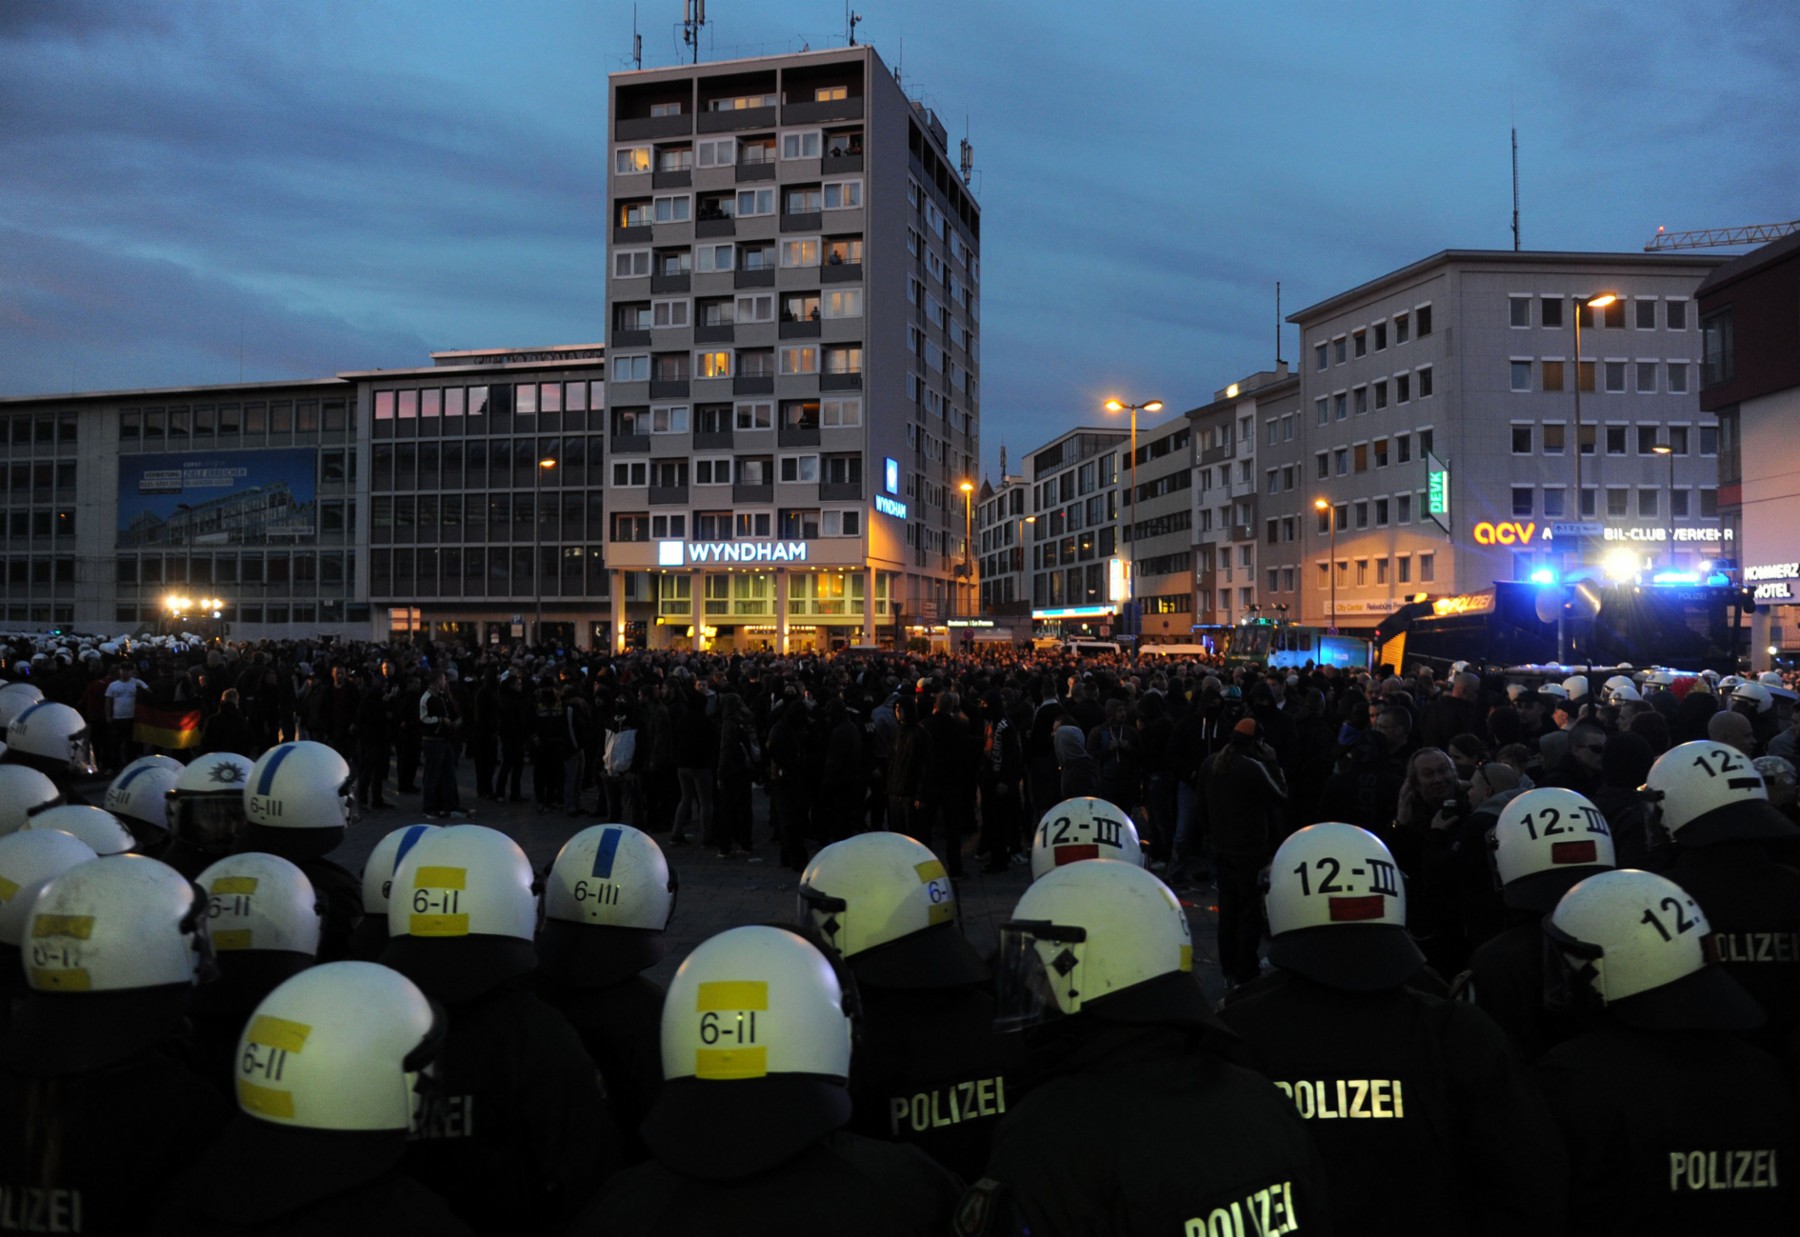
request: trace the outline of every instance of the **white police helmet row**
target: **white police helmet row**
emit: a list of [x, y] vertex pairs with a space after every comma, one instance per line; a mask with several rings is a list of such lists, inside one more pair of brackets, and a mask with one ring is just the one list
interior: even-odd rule
[[16, 832], [0, 838], [0, 943], [17, 949], [23, 944], [29, 915], [35, 898], [47, 881], [72, 867], [96, 859], [93, 849], [72, 835], [58, 830]]
[[1506, 904], [1547, 913], [1574, 882], [1615, 866], [1614, 844], [1606, 817], [1583, 795], [1565, 788], [1543, 787], [1529, 790], [1510, 801], [1501, 811], [1489, 839], [1496, 876]]
[[1030, 858], [1033, 879], [1066, 864], [1088, 859], [1104, 858], [1124, 861], [1141, 867], [1145, 862], [1138, 832], [1129, 814], [1106, 800], [1089, 796], [1078, 796], [1060, 802], [1044, 813], [1033, 836]]
[[1654, 761], [1642, 789], [1651, 826], [1665, 830], [1679, 845], [1692, 847], [1734, 839], [1769, 839], [1795, 837], [1800, 833], [1768, 800], [1766, 784], [1749, 756], [1725, 744], [1708, 741], [1693, 741], [1676, 745]]
[[288, 859], [259, 852], [247, 852], [223, 858], [206, 868], [195, 880], [208, 898], [209, 935], [222, 967], [228, 968], [236, 957], [251, 953], [284, 953], [316, 957], [321, 937], [321, 909], [312, 884], [303, 871]]
[[928, 846], [899, 832], [873, 832], [854, 836], [821, 849], [802, 873], [797, 894], [799, 922], [847, 964], [860, 982], [896, 988], [941, 988], [975, 983], [987, 978], [988, 969], [963, 936], [957, 923], [955, 890], [942, 862]]
[[566, 841], [545, 876], [542, 899], [543, 920], [536, 939], [541, 971], [547, 978], [580, 987], [602, 987], [642, 972], [662, 959], [667, 949], [665, 931], [674, 913], [679, 883], [660, 847], [648, 834], [625, 824], [607, 823], [585, 828]]
[[222, 854], [229, 850], [247, 822], [246, 801], [255, 767], [247, 757], [235, 753], [218, 752], [199, 755], [181, 770], [166, 793], [165, 817], [169, 830], [178, 841], [203, 853]]
[[1357, 991], [1381, 990], [1398, 986], [1424, 966], [1424, 957], [1406, 930], [1407, 897], [1404, 877], [1386, 846], [1369, 831], [1341, 822], [1323, 822], [1297, 830], [1279, 846], [1270, 865], [1265, 904], [1270, 934], [1269, 961], [1323, 985]]
[[21, 831], [38, 831], [55, 830], [71, 834], [85, 843], [99, 856], [122, 855], [138, 848], [133, 834], [118, 817], [103, 809], [89, 805], [71, 805], [65, 804], [49, 808], [35, 814], [26, 822]]
[[537, 963], [533, 943], [539, 911], [530, 861], [515, 841], [495, 829], [474, 825], [440, 827], [420, 835], [394, 871], [387, 907], [388, 941], [380, 960], [412, 978], [429, 996], [454, 1004], [486, 989], [500, 980], [529, 972]]
[[63, 803], [64, 797], [53, 781], [43, 772], [25, 765], [0, 763], [0, 837], [22, 828], [32, 815]]

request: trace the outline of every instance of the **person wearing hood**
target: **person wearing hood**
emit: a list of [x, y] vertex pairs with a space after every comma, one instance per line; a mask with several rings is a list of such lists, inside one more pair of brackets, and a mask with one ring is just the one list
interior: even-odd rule
[[887, 786], [888, 800], [888, 829], [913, 835], [930, 825], [925, 817], [926, 798], [924, 786], [927, 771], [932, 762], [932, 737], [920, 723], [917, 714], [918, 697], [904, 691], [894, 696], [893, 709], [897, 724]]
[[1063, 798], [1098, 796], [1100, 789], [1100, 775], [1098, 767], [1088, 751], [1084, 735], [1077, 720], [1066, 712], [1058, 715], [1051, 737], [1052, 746], [1060, 773], [1060, 790]]

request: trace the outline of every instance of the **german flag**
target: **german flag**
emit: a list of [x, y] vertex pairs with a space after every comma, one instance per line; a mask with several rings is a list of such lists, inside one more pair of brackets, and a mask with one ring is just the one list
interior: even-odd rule
[[166, 708], [149, 706], [140, 701], [135, 710], [133, 732], [133, 739], [138, 743], [162, 750], [184, 750], [197, 747], [201, 739], [202, 714], [199, 709]]

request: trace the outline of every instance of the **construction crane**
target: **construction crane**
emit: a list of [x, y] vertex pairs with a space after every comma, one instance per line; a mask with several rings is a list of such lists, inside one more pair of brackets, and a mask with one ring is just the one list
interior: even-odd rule
[[1659, 226], [1655, 235], [1644, 247], [1645, 253], [1673, 250], [1739, 246], [1762, 243], [1780, 239], [1800, 231], [1800, 220], [1733, 228], [1700, 229], [1670, 232]]

